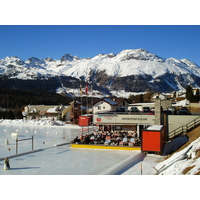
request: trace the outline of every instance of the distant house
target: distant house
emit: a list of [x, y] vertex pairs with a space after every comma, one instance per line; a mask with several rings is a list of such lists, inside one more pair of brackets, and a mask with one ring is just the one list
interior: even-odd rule
[[126, 107], [127, 108], [129, 104], [133, 103], [130, 99], [122, 98], [110, 98], [119, 105], [117, 106], [120, 107]]
[[166, 100], [171, 96], [164, 94], [156, 94], [158, 93], [154, 94], [154, 97], [153, 95], [152, 99], [154, 102], [157, 97], [158, 97], [162, 100]]
[[[26, 105], [22, 111], [22, 115], [27, 119], [34, 119], [51, 120], [61, 120], [63, 119], [62, 116], [64, 110], [70, 106], [58, 105], [27, 105], [27, 107]], [[70, 119], [70, 112], [66, 112], [64, 116], [63, 116], [65, 121], [69, 121]]]
[[102, 98], [104, 99], [100, 99], [95, 102], [94, 101], [93, 108], [93, 113], [101, 112], [112, 111], [116, 110], [119, 107], [128, 107], [129, 104], [133, 102], [132, 101], [128, 99], [122, 98]]

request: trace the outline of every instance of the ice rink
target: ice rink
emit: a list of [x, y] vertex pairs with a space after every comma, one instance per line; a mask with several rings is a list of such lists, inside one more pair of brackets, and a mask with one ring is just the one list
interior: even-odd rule
[[[129, 167], [139, 160], [143, 159], [143, 157], [139, 151], [111, 150], [78, 149], [73, 149], [70, 144], [65, 144], [67, 143], [75, 138], [75, 136], [80, 134], [80, 128], [64, 127], [51, 127], [17, 126], [11, 126], [1, 125], [0, 128], [0, 167], [0, 174], [3, 175], [88, 175], [111, 174], [122, 174]], [[4, 160], [2, 159], [6, 156], [16, 155], [16, 137], [12, 137], [12, 133], [17, 133], [19, 139], [30, 138], [33, 134], [34, 140], [34, 148], [35, 152], [28, 154], [24, 152], [30, 152], [32, 147], [31, 139], [19, 142], [18, 152], [19, 156], [9, 158], [11, 169], [9, 170], [3, 170]], [[9, 144], [5, 144], [7, 139]], [[25, 155], [19, 155], [23, 153]]]
[[1, 161], [0, 166], [0, 174], [3, 175], [95, 175], [104, 174], [107, 170], [108, 174], [114, 170], [114, 172], [119, 173], [121, 168], [125, 169], [124, 162], [129, 161], [136, 155], [141, 153], [137, 152], [129, 151], [123, 151], [99, 150], [77, 149], [72, 149], [69, 144], [64, 146], [48, 148], [34, 153], [28, 154], [21, 156], [10, 158], [10, 162], [11, 170], [3, 170], [3, 160]]

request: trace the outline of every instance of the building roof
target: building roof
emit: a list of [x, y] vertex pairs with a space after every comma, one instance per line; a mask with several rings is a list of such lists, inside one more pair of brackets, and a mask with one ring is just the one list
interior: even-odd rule
[[59, 110], [62, 109], [63, 105], [30, 105], [28, 106], [29, 108], [29, 113], [34, 113], [32, 112], [37, 113], [41, 113], [45, 112], [52, 113], [59, 113]]
[[126, 101], [130, 104], [133, 103], [130, 99], [122, 98], [109, 98], [111, 99], [117, 103], [118, 104], [119, 104], [123, 101], [125, 100]]
[[111, 106], [115, 106], [119, 105], [115, 102], [108, 98], [103, 98], [101, 99], [96, 100], [98, 101], [93, 102], [93, 106], [94, 105], [99, 102], [102, 101], [103, 101], [111, 105]]
[[111, 100], [111, 99], [106, 98], [102, 99], [111, 105], [116, 106], [119, 104], [117, 103], [116, 102]]
[[99, 99], [93, 103], [93, 105], [100, 101], [104, 101], [108, 103], [113, 106], [117, 106], [119, 104], [124, 100], [128, 102], [130, 104], [133, 102], [129, 99], [121, 98], [101, 98], [103, 99]]

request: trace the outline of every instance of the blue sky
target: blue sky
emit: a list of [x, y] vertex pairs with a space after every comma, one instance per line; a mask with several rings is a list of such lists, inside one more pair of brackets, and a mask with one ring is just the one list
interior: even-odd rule
[[54, 25], [6, 25], [8, 26], [0, 25], [0, 60], [8, 56], [17, 56], [22, 59], [25, 60], [31, 57], [35, 57], [42, 58], [51, 57], [54, 59], [60, 59], [64, 54], [68, 53], [83, 58], [95, 56], [102, 53], [106, 54], [112, 52], [116, 54], [126, 49], [133, 49], [142, 48], [161, 57], [166, 58], [173, 57], [179, 59], [186, 58], [196, 63], [200, 66], [200, 26], [198, 25], [149, 25]]

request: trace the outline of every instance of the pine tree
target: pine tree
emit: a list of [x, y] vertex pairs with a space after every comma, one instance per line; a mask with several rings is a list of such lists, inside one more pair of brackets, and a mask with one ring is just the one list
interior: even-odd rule
[[189, 85], [188, 85], [186, 89], [186, 99], [190, 101], [190, 102], [194, 102], [195, 100], [195, 98], [192, 87]]

